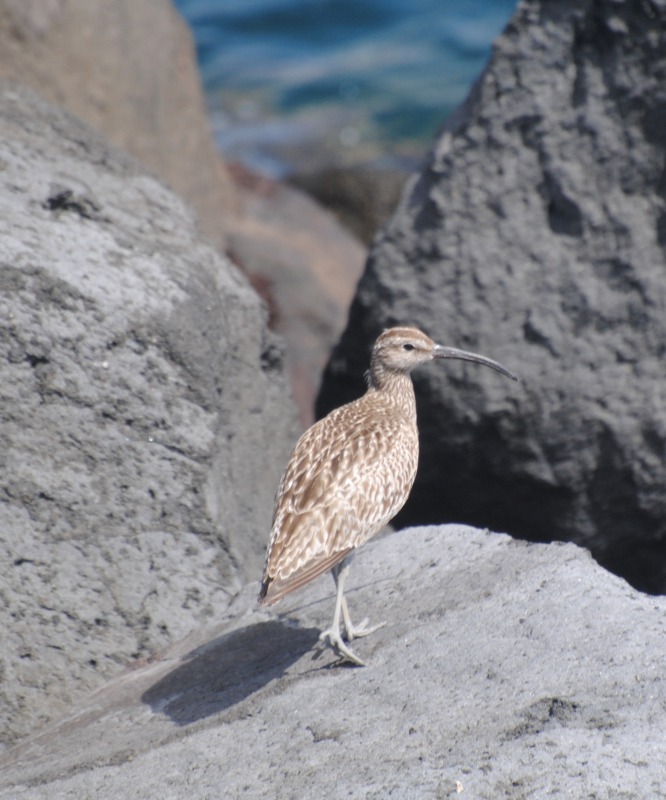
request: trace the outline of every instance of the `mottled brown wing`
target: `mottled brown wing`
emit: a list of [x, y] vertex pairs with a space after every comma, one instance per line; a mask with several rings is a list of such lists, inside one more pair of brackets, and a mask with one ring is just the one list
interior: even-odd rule
[[339, 563], [354, 549], [376, 533], [393, 517], [406, 501], [414, 479], [418, 457], [418, 442], [413, 427], [398, 415], [378, 415], [376, 408], [367, 411], [362, 399], [335, 411], [308, 430], [298, 442], [283, 475], [277, 494], [271, 537], [260, 598], [263, 603], [272, 603]]

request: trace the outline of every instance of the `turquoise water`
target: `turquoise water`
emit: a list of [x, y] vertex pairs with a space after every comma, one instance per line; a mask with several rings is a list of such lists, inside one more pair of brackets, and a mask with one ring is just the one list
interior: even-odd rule
[[309, 159], [362, 163], [423, 154], [444, 119], [463, 99], [487, 60], [493, 39], [501, 32], [515, 8], [516, 0], [411, 0], [405, 3], [398, 0], [176, 0], [177, 6], [192, 28], [216, 137], [225, 155], [270, 175], [281, 176]]

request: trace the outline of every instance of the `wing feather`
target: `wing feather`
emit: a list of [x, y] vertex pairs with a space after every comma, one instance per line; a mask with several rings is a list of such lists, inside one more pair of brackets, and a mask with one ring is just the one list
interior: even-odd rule
[[376, 406], [366, 411], [363, 397], [355, 402], [334, 411], [303, 434], [292, 453], [278, 488], [270, 544], [263, 578], [261, 600], [266, 603], [274, 602], [343, 560], [349, 553], [376, 533], [398, 512], [406, 500], [414, 480], [418, 458], [418, 440], [414, 424], [397, 414], [378, 415]]

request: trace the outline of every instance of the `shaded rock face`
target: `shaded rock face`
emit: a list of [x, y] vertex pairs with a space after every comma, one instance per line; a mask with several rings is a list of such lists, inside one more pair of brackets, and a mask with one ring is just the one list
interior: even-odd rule
[[217, 245], [222, 247], [229, 216], [235, 209], [235, 191], [213, 141], [190, 31], [169, 0], [108, 0], [102, 3], [72, 0], [0, 0], [0, 77], [18, 80], [52, 103], [63, 106], [105, 134], [112, 143], [134, 155], [183, 196], [196, 209], [202, 230]]
[[324, 377], [319, 414], [360, 393], [371, 343], [381, 328], [398, 323], [418, 323], [437, 340], [494, 356], [523, 377], [517, 388], [481, 367], [450, 363], [428, 367], [415, 375], [422, 435], [421, 469], [410, 501], [399, 519], [400, 523], [457, 520], [496, 527], [530, 539], [537, 529], [544, 538], [572, 539], [591, 548], [597, 559], [641, 588], [666, 592], [666, 395], [663, 381], [666, 334], [666, 4], [646, 1], [569, 2], [541, 0], [520, 5], [468, 100], [442, 132], [423, 172], [414, 178], [392, 220], [373, 249], [351, 311], [349, 324]]
[[0, 486], [0, 729], [3, 742], [30, 731], [129, 661], [151, 653], [222, 610], [239, 586], [260, 574], [275, 488], [295, 433], [295, 416], [287, 393], [281, 344], [266, 330], [261, 302], [240, 273], [199, 237], [184, 204], [127, 157], [111, 149], [87, 127], [17, 87], [0, 86], [0, 104]]

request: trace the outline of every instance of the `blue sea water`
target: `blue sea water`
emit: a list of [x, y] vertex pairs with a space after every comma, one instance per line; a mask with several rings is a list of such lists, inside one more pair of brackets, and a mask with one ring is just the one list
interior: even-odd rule
[[216, 139], [227, 158], [241, 161], [256, 170], [279, 177], [316, 159], [350, 163], [373, 162], [423, 154], [443, 121], [463, 100], [489, 57], [492, 41], [503, 29], [515, 8], [516, 0], [285, 0], [176, 0], [176, 5], [192, 27]]

